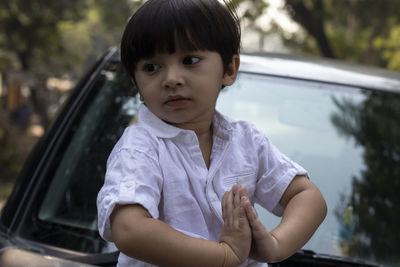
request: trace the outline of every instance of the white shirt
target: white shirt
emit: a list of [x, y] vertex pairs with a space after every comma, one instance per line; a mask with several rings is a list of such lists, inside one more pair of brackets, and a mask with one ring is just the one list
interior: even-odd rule
[[[292, 179], [297, 175], [307, 175], [306, 171], [279, 151], [270, 141], [251, 124], [243, 121], [233, 121], [216, 111], [213, 121], [213, 143], [209, 170], [205, 165], [196, 134], [190, 130], [184, 130], [165, 123], [148, 110], [145, 105], [140, 105], [138, 123], [127, 128], [109, 156], [104, 185], [100, 191], [97, 198], [99, 233], [106, 240], [112, 242], [109, 217], [116, 204], [139, 204], [146, 208], [153, 218], [159, 219], [176, 229], [188, 235], [209, 240], [219, 241], [223, 221], [222, 217], [221, 202], [224, 192], [230, 190], [235, 183], [246, 186], [252, 204], [256, 203], [279, 216], [283, 211], [278, 202]], [[118, 266], [151, 266], [120, 253]], [[249, 260], [241, 266], [267, 266], [267, 264]]]

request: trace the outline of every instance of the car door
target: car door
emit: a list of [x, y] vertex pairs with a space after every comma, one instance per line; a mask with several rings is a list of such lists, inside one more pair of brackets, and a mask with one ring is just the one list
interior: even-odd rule
[[31, 155], [22, 173], [21, 178], [2, 213], [1, 224], [13, 246], [29, 251], [96, 265], [115, 265], [118, 253], [116, 247], [100, 238], [97, 229], [97, 218], [96, 197], [104, 179], [106, 160], [112, 148], [121, 135], [125, 127], [135, 119], [138, 103], [137, 92], [123, 70], [117, 58], [118, 52], [114, 49], [101, 59], [76, 88], [59, 115], [46, 135], [38, 144]]

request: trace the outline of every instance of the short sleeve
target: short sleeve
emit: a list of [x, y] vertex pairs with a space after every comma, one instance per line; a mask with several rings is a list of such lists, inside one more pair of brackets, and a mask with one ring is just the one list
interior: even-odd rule
[[98, 224], [100, 235], [107, 241], [112, 242], [111, 229], [109, 218], [116, 204], [139, 204], [146, 208], [153, 218], [159, 218], [158, 206], [162, 188], [162, 177], [159, 165], [157, 161], [149, 151], [138, 149], [117, 149], [115, 148], [111, 154], [107, 162], [107, 169], [104, 184], [99, 193], [97, 198], [98, 218]]
[[283, 212], [283, 208], [278, 204], [285, 191], [295, 176], [300, 175], [307, 175], [307, 171], [301, 166], [290, 159], [276, 148], [269, 140], [267, 137], [263, 137], [259, 149], [259, 178], [257, 182], [256, 190], [255, 194], [256, 200], [259, 204], [271, 212], [278, 216], [282, 216]]

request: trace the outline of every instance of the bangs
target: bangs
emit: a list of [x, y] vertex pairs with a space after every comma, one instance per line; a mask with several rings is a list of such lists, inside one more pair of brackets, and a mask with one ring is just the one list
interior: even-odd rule
[[[129, 22], [125, 30], [121, 43], [121, 60], [129, 59], [129, 62], [123, 62], [130, 73], [135, 71], [137, 62], [145, 58], [150, 58], [157, 53], [175, 53], [178, 48], [188, 52], [198, 50], [219, 51], [230, 47], [241, 45], [232, 43], [232, 36], [238, 36], [240, 40], [240, 33], [230, 31], [231, 21], [226, 21], [233, 18], [221, 15], [221, 13], [229, 14], [229, 11], [217, 1], [213, 0], [152, 0], [146, 2], [134, 15]], [[232, 55], [238, 52], [233, 51]]]
[[[208, 17], [202, 13], [206, 10], [198, 11], [202, 8], [201, 5], [197, 5], [192, 1], [178, 0], [176, 1], [158, 1], [158, 6], [152, 8], [146, 12], [139, 12], [137, 15], [137, 22], [135, 23], [139, 28], [132, 44], [136, 49], [137, 54], [144, 58], [152, 57], [156, 53], [175, 53], [177, 46], [185, 51], [204, 50], [210, 50], [210, 41], [212, 37], [211, 31], [212, 23]], [[146, 11], [146, 9], [141, 10]]]
[[148, 22], [137, 35], [135, 39], [132, 40], [132, 46], [135, 47], [137, 55], [140, 55], [140, 58], [150, 58], [156, 53], [175, 53], [178, 47], [184, 51], [205, 50], [209, 50], [211, 44], [202, 40], [207, 40], [211, 37], [209, 33], [203, 30], [204, 28], [194, 25], [196, 27], [189, 27], [190, 19], [186, 23], [184, 18], [180, 17], [172, 17], [167, 15], [164, 17], [159, 16], [156, 18], [157, 22], [148, 18]]

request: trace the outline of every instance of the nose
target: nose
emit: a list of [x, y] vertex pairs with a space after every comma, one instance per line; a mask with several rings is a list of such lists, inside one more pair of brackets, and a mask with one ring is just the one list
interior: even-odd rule
[[163, 87], [168, 88], [174, 88], [182, 86], [184, 84], [184, 80], [182, 74], [182, 72], [179, 67], [180, 66], [169, 66], [165, 68], [165, 76], [163, 82]]

